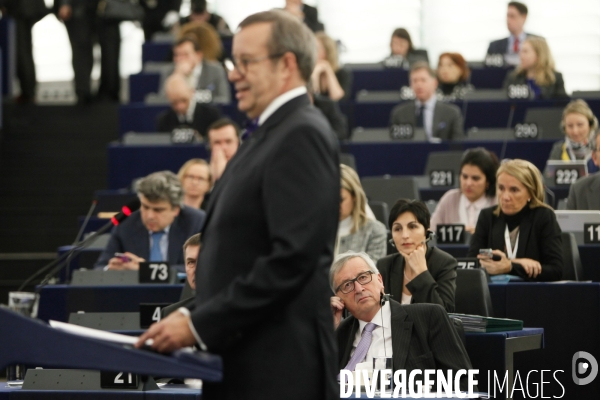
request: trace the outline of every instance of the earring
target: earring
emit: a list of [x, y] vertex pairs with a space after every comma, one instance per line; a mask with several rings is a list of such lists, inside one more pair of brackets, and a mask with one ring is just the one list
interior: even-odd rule
[[530, 198], [527, 200], [528, 204], [531, 200], [531, 198]]

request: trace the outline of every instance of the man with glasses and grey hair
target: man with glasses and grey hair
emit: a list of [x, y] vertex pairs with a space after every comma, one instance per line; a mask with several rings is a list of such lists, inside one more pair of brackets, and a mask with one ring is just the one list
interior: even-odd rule
[[[600, 172], [597, 172], [586, 177], [580, 179], [570, 186], [566, 209], [570, 210], [600, 210]], [[596, 166], [600, 166], [600, 131], [596, 131], [590, 143], [593, 145], [592, 154], [592, 158], [593, 162]]]
[[139, 180], [136, 185], [136, 189], [141, 205], [139, 210], [131, 214], [129, 218], [114, 228], [109, 242], [96, 263], [95, 267], [110, 270], [139, 270], [139, 263], [146, 261], [168, 262], [182, 272], [184, 271], [184, 261], [181, 249], [187, 238], [201, 231], [205, 217], [205, 212], [182, 205], [183, 193], [178, 177], [172, 171], [159, 171], [151, 174]]
[[202, 246], [196, 271], [196, 302], [194, 310], [181, 309], [151, 327], [138, 341], [138, 347], [152, 337], [154, 349], [165, 353], [197, 343], [202, 349], [221, 355], [223, 360], [223, 379], [221, 383], [203, 382], [203, 399], [338, 399], [335, 341], [329, 308], [329, 293], [327, 274], [332, 261], [339, 214], [340, 175], [337, 139], [324, 116], [310, 104], [306, 86], [316, 61], [316, 38], [299, 19], [280, 10], [252, 14], [243, 21], [233, 39], [232, 58], [229, 62], [229, 78], [235, 85], [238, 108], [254, 121], [255, 130], [248, 129], [249, 136], [229, 163], [214, 188], [207, 206], [207, 223], [202, 234]]
[[[402, 305], [384, 294], [383, 280], [375, 264], [366, 253], [349, 251], [338, 255], [331, 267], [329, 277], [331, 289], [334, 293], [331, 303], [338, 344], [338, 368], [353, 371], [358, 363], [366, 362], [372, 366], [373, 357], [391, 357], [393, 371], [405, 369], [408, 376], [413, 369], [453, 370], [453, 374], [460, 369], [471, 369], [470, 359], [444, 308], [436, 304], [422, 304]], [[348, 309], [351, 316], [341, 321], [343, 309]], [[461, 381], [461, 390], [467, 390], [467, 375]]]

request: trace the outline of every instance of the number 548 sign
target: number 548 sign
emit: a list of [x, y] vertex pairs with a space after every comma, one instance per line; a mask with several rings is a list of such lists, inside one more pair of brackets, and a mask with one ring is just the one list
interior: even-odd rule
[[139, 262], [139, 283], [170, 283], [171, 272], [169, 267], [169, 263], [165, 262], [154, 263], [152, 262]]

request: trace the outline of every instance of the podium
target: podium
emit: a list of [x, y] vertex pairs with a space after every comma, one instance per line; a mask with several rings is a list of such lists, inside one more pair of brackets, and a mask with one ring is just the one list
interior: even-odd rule
[[0, 306], [0, 341], [2, 348], [0, 355], [0, 369], [15, 364], [23, 364], [35, 367], [111, 371], [116, 372], [124, 371], [145, 376], [166, 376], [176, 378], [194, 378], [206, 381], [217, 382], [222, 380], [222, 362], [221, 357], [207, 353], [191, 353], [179, 350], [167, 355], [83, 337], [60, 331], [53, 328], [41, 321], [24, 316]]

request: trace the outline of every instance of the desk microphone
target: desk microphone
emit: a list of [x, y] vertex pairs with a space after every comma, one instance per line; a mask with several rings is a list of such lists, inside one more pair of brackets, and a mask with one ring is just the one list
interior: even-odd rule
[[384, 323], [383, 314], [383, 307], [386, 301], [387, 300], [385, 295], [382, 290], [382, 292], [380, 292], [380, 305], [381, 307], [380, 312], [382, 331], [383, 342], [384, 352], [384, 357], [387, 358], [386, 346], [385, 339]]
[[36, 290], [36, 294], [40, 292], [38, 291], [57, 273], [67, 264], [64, 261], [82, 250], [95, 239], [106, 231], [122, 222], [134, 212], [140, 208], [140, 201], [136, 198], [122, 207], [121, 212], [112, 217], [110, 221], [98, 230], [90, 235], [85, 239], [75, 244], [71, 250], [46, 265], [26, 279], [23, 284], [19, 287], [18, 291], [21, 291], [36, 278], [41, 275], [48, 272], [48, 273]]
[[516, 107], [517, 106], [513, 103], [511, 106], [507, 123], [507, 133], [505, 136], [502, 147], [500, 155], [500, 161], [504, 159], [506, 151], [508, 139], [508, 135], [510, 135], [509, 131], [511, 128], [513, 120]]
[[[73, 243], [72, 242], [72, 246], [75, 246], [82, 236], [95, 208], [96, 208], [97, 204], [98, 203], [96, 199], [94, 199], [79, 230]], [[72, 259], [72, 254], [67, 258], [66, 262], [67, 268], [67, 274], [65, 278], [66, 281], [70, 280], [69, 279], [69, 271], [70, 271], [68, 267], [70, 265], [71, 257]]]

